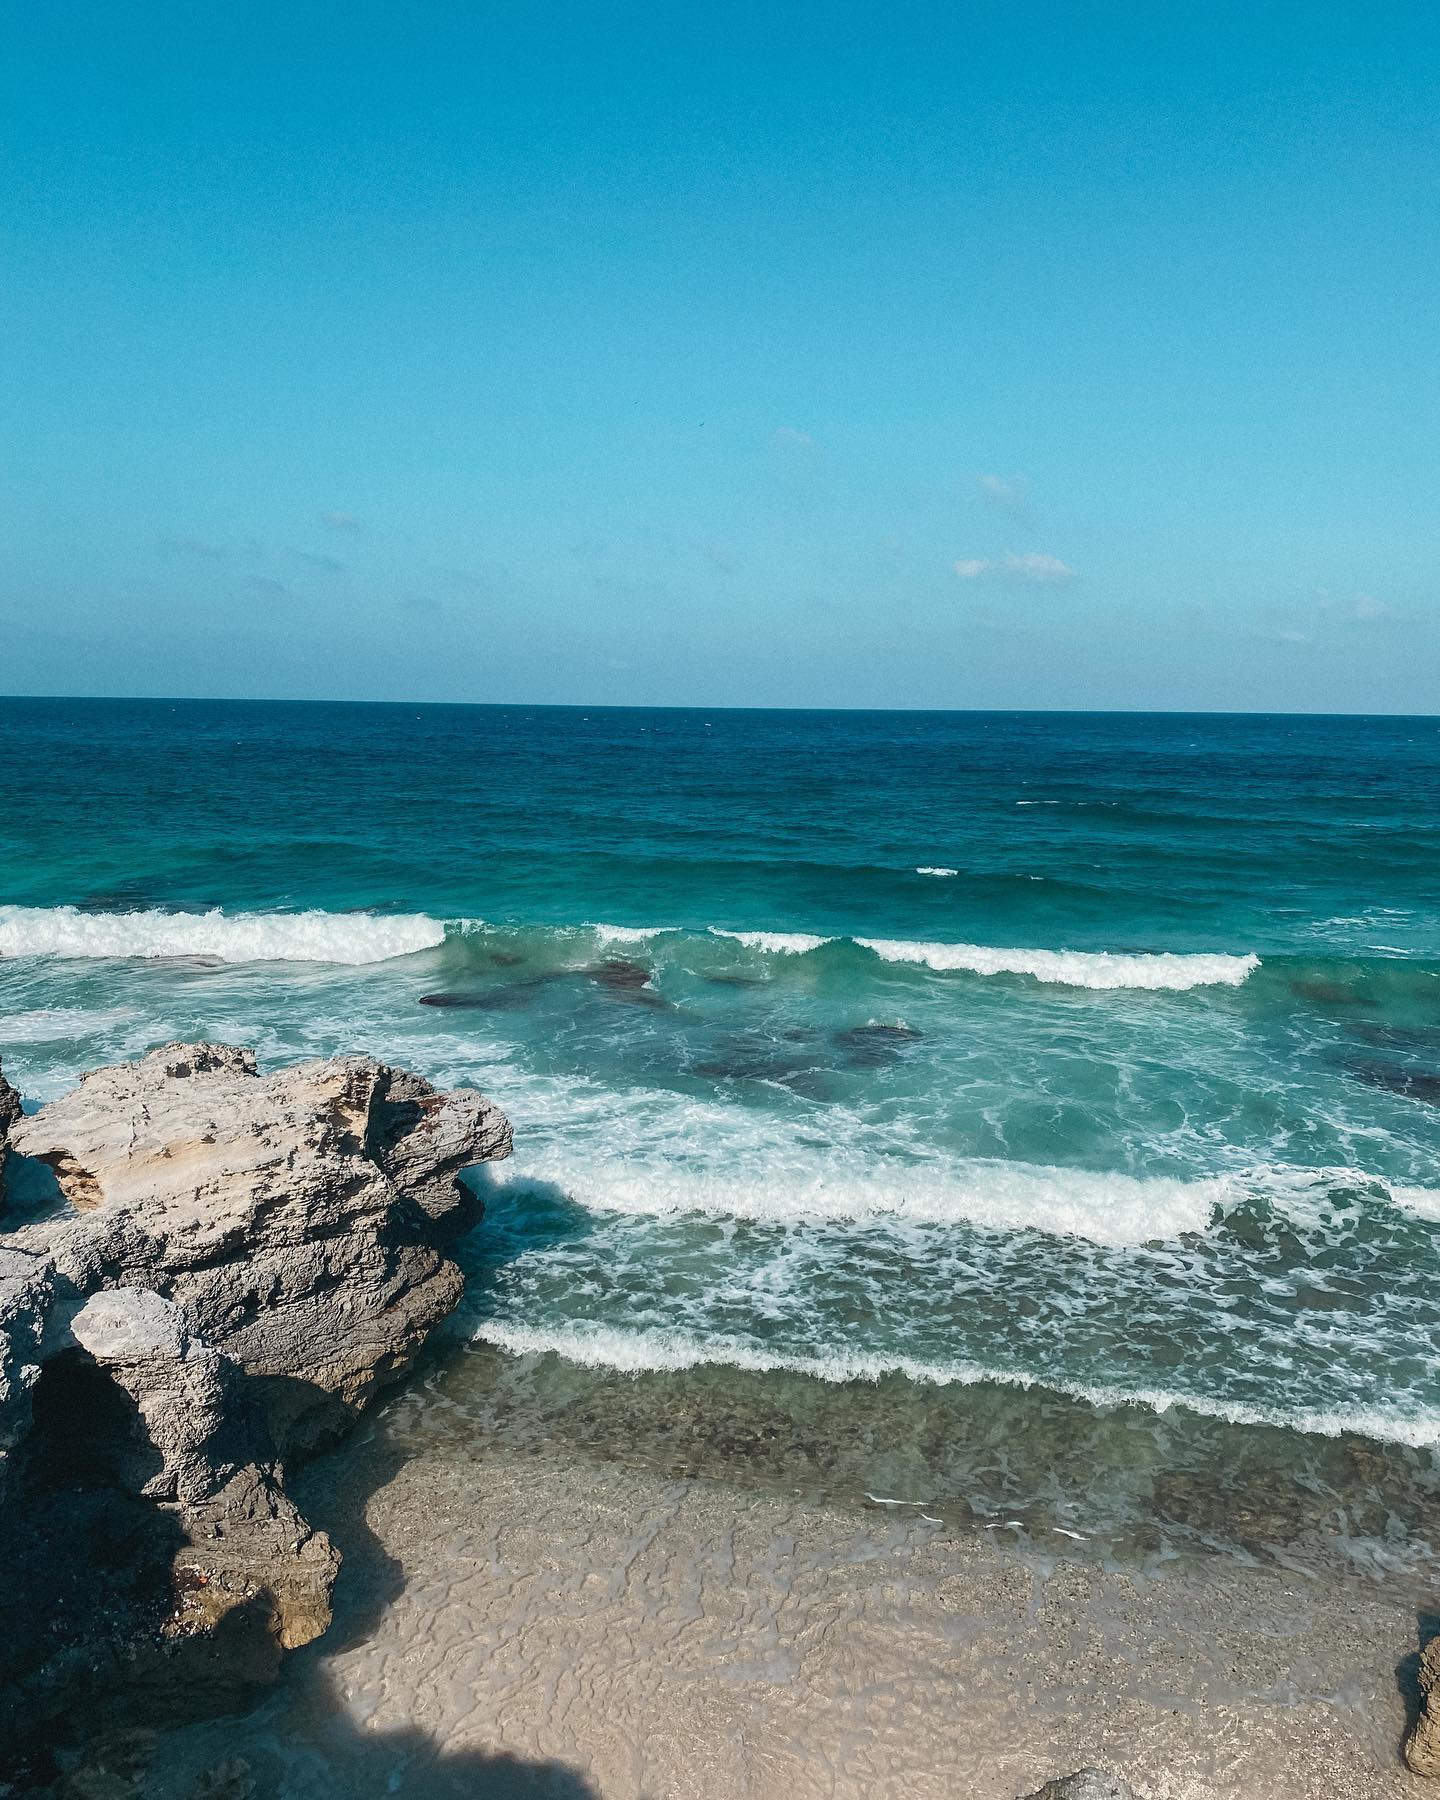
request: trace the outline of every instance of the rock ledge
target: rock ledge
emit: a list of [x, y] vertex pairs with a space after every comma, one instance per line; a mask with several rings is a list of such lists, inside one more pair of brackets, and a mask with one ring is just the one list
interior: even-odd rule
[[16, 1550], [0, 1614], [0, 1761], [85, 1697], [106, 1705], [133, 1688], [172, 1689], [198, 1678], [223, 1687], [271, 1676], [280, 1655], [325, 1630], [339, 1558], [323, 1532], [312, 1530], [284, 1491], [284, 1458], [337, 1436], [384, 1383], [405, 1371], [461, 1295], [463, 1280], [444, 1243], [479, 1218], [479, 1204], [455, 1178], [463, 1167], [510, 1154], [510, 1127], [499, 1109], [475, 1091], [438, 1092], [422, 1079], [359, 1056], [313, 1061], [262, 1077], [249, 1051], [203, 1043], [166, 1045], [137, 1061], [87, 1073], [74, 1091], [27, 1117], [0, 1076], [0, 1523]]

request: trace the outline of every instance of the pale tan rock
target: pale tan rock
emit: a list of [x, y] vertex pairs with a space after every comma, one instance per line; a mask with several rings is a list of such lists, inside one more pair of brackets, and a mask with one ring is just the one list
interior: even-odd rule
[[221, 1045], [167, 1045], [137, 1062], [94, 1070], [70, 1093], [12, 1127], [12, 1148], [49, 1166], [74, 1213], [68, 1221], [25, 1227], [13, 1235], [21, 1246], [42, 1245], [58, 1272], [81, 1292], [114, 1285], [161, 1288], [186, 1311], [196, 1335], [268, 1385], [267, 1403], [278, 1438], [291, 1441], [334, 1429], [367, 1400], [381, 1381], [406, 1368], [433, 1327], [455, 1307], [463, 1282], [435, 1241], [467, 1211], [454, 1175], [468, 1164], [509, 1154], [509, 1127], [499, 1109], [477, 1093], [439, 1094], [427, 1083], [363, 1057], [329, 1058], [258, 1077], [252, 1054]]
[[1404, 1747], [1405, 1760], [1410, 1768], [1419, 1775], [1440, 1779], [1440, 1635], [1430, 1639], [1421, 1654], [1418, 1676], [1421, 1699], [1420, 1715]]
[[165, 1635], [172, 1638], [214, 1631], [226, 1615], [242, 1607], [258, 1607], [268, 1636], [280, 1650], [296, 1648], [321, 1634], [330, 1621], [330, 1597], [341, 1560], [324, 1533], [312, 1530], [283, 1490], [283, 1472], [276, 1462], [246, 1460], [256, 1449], [245, 1412], [242, 1378], [234, 1364], [193, 1336], [182, 1309], [147, 1289], [104, 1290], [89, 1300], [70, 1326], [74, 1340], [135, 1402], [140, 1424], [133, 1466], [114, 1470], [131, 1490], [174, 1504], [187, 1541], [175, 1554], [175, 1610], [165, 1623]]
[[[315, 1639], [327, 1626], [339, 1554], [301, 1515], [284, 1489], [284, 1457], [342, 1429], [384, 1382], [405, 1369], [459, 1297], [464, 1283], [443, 1242], [478, 1217], [479, 1205], [455, 1179], [463, 1166], [509, 1155], [510, 1126], [492, 1103], [476, 1092], [439, 1093], [425, 1081], [360, 1056], [314, 1061], [261, 1077], [250, 1052], [213, 1044], [170, 1044], [133, 1063], [99, 1069], [32, 1117], [17, 1116], [0, 1095], [11, 1155], [0, 1176], [11, 1203], [0, 1230], [0, 1527], [20, 1549], [0, 1645], [0, 1746], [72, 1709], [87, 1683], [109, 1704], [126, 1682], [177, 1689], [176, 1660], [197, 1645], [199, 1678], [220, 1687], [272, 1675], [282, 1652]], [[66, 1560], [69, 1506], [77, 1543], [93, 1530], [137, 1534], [133, 1575], [115, 1592]]]

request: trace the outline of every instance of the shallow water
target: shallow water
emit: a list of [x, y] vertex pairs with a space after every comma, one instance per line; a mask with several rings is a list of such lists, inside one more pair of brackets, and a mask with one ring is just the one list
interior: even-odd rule
[[[895, 1469], [945, 1506], [1040, 1507], [1046, 1530], [1065, 1526], [1066, 1466], [1102, 1468], [1102, 1529], [1143, 1534], [1143, 1515], [1237, 1548], [1285, 1532], [1227, 1528], [1223, 1507], [1313, 1482], [1345, 1512], [1337, 1535], [1402, 1558], [1424, 1554], [1440, 1407], [1440, 903], [1440, 724], [1433, 720], [591, 712], [571, 710], [1, 701], [0, 1056], [32, 1100], [60, 1092], [82, 1068], [182, 1035], [253, 1043], [266, 1063], [357, 1047], [495, 1094], [516, 1122], [517, 1156], [492, 1186], [489, 1223], [472, 1245], [468, 1315], [511, 1428], [554, 1416], [557, 1392], [588, 1393], [596, 1440], [649, 1431], [646, 1395], [801, 1431], [838, 1447], [814, 1479], [862, 1487], [886, 1467], [845, 1457], [881, 1417], [896, 1423]], [[984, 1432], [1025, 1438], [992, 1481], [972, 1453]], [[1339, 1431], [1377, 1448], [1395, 1527], [1371, 1517], [1375, 1470]], [[1180, 1526], [1168, 1498], [1210, 1468], [1214, 1493]]]

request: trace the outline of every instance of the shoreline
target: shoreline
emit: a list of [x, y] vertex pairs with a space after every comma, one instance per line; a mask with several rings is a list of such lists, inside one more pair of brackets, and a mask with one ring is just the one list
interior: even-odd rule
[[295, 1489], [347, 1556], [331, 1634], [291, 1658], [276, 1690], [250, 1715], [192, 1725], [155, 1743], [145, 1792], [177, 1800], [226, 1761], [256, 1794], [445, 1796], [477, 1792], [584, 1800], [886, 1796], [1012, 1800], [1067, 1770], [1098, 1762], [1130, 1780], [1144, 1800], [1396, 1800], [1430, 1791], [1400, 1760], [1408, 1722], [1403, 1673], [1420, 1628], [1400, 1589], [1213, 1560], [1153, 1573], [1070, 1552], [1038, 1560], [985, 1537], [852, 1506], [573, 1456], [566, 1448], [479, 1442], [466, 1452], [442, 1429], [425, 1446], [392, 1424], [403, 1395], [362, 1436], [301, 1474]]
[[[1144, 1800], [1397, 1800], [1429, 1789], [1400, 1759], [1416, 1711], [1420, 1648], [1434, 1638], [1434, 1456], [1392, 1445], [1093, 1406], [1052, 1393], [886, 1381], [837, 1384], [717, 1365], [633, 1374], [471, 1342], [508, 1237], [458, 1171], [509, 1154], [510, 1124], [492, 1103], [357, 1056], [260, 1075], [249, 1051], [174, 1042], [133, 1063], [93, 1070], [67, 1098], [27, 1115], [4, 1087], [9, 1332], [27, 1361], [9, 1376], [7, 1517], [54, 1551], [73, 1588], [48, 1592], [49, 1556], [19, 1558], [11, 1596], [17, 1739], [27, 1733], [57, 1800], [335, 1800], [362, 1795], [511, 1800], [884, 1800], [1014, 1800], [1085, 1764], [1109, 1767]], [[110, 1548], [92, 1570], [78, 1552], [98, 1528]]]

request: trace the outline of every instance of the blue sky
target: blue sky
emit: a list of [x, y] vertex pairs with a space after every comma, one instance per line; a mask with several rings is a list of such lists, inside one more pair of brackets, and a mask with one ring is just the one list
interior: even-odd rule
[[60, 1], [11, 13], [0, 71], [7, 178], [0, 199], [5, 527], [0, 546], [0, 691], [642, 703], [1440, 710], [1440, 13], [1431, 5], [605, 5], [372, 4], [83, 6]]

